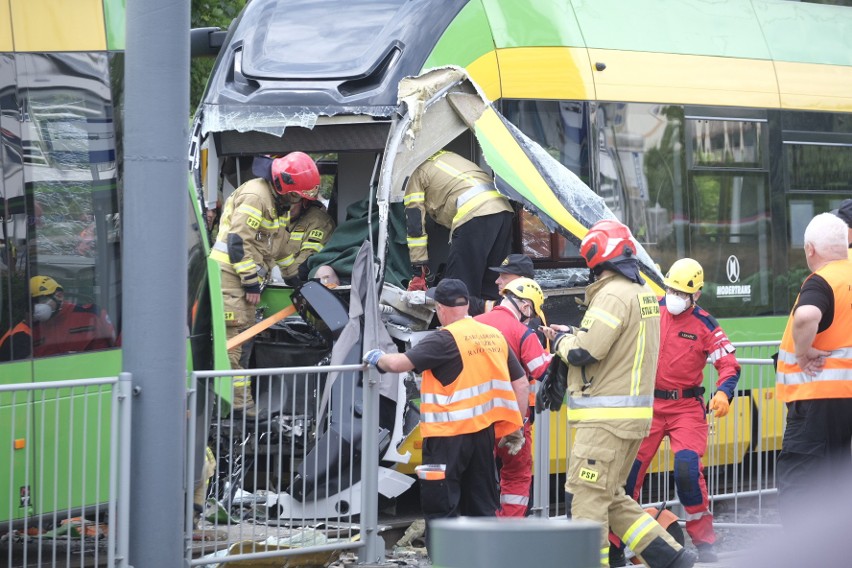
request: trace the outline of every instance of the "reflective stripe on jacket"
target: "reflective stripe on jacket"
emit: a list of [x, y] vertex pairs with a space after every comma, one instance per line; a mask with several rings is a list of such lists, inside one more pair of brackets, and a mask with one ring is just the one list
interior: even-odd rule
[[643, 438], [648, 434], [653, 412], [653, 393], [660, 336], [660, 312], [656, 296], [647, 284], [640, 285], [632, 282], [620, 275], [604, 276], [587, 287], [585, 303], [588, 307], [579, 331], [574, 335], [565, 335], [557, 345], [557, 354], [568, 362], [570, 353], [586, 353], [592, 360], [584, 366], [569, 365], [568, 380], [568, 418], [575, 427], [591, 426], [602, 427], [616, 435], [626, 438]]
[[[266, 265], [279, 241], [284, 236], [289, 214], [279, 216], [275, 204], [275, 195], [269, 183], [260, 177], [248, 181], [235, 190], [224, 205], [220, 221], [219, 231], [210, 257], [218, 262], [222, 270], [237, 275], [244, 287], [259, 285], [261, 275], [266, 273]], [[237, 249], [229, 245], [229, 235], [235, 235], [242, 246]]]
[[788, 320], [781, 342], [778, 359], [776, 380], [778, 396], [784, 403], [799, 400], [836, 398], [852, 398], [852, 330], [852, 263], [848, 260], [840, 260], [831, 262], [814, 273], [822, 277], [832, 289], [834, 296], [834, 311], [832, 323], [826, 330], [817, 333], [812, 346], [816, 349], [830, 352], [822, 371], [815, 376], [809, 376], [802, 372], [796, 361], [793, 337], [793, 321], [798, 299]]
[[429, 215], [436, 223], [449, 229], [451, 238], [454, 230], [472, 218], [513, 210], [505, 197], [496, 190], [492, 178], [474, 163], [452, 152], [440, 151], [428, 159], [413, 172], [406, 187], [403, 201], [407, 216], [419, 217], [419, 226], [408, 225], [408, 243], [411, 263], [416, 264], [428, 262], [425, 215]]
[[421, 432], [424, 437], [444, 437], [479, 432], [494, 423], [496, 437], [500, 438], [519, 429], [523, 423], [509, 375], [507, 363], [509, 348], [503, 336], [494, 328], [477, 322], [470, 318], [464, 318], [445, 327], [454, 336], [462, 361], [462, 372], [450, 385], [443, 386], [429, 369], [424, 371], [421, 386]]
[[299, 267], [313, 254], [322, 250], [334, 230], [334, 224], [327, 212], [321, 207], [312, 205], [302, 212], [298, 218], [292, 221], [288, 232], [289, 238], [283, 241], [275, 260], [285, 278], [289, 278], [298, 274]]

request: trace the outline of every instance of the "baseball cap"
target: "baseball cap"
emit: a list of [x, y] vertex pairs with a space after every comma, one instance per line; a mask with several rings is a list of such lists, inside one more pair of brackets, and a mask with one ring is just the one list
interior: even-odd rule
[[534, 278], [535, 276], [532, 260], [527, 256], [523, 254], [511, 254], [497, 267], [490, 267], [490, 269], [499, 273], [503, 273], [516, 274], [523, 277]]
[[852, 199], [847, 199], [842, 201], [838, 209], [833, 213], [837, 216], [844, 220], [849, 228], [852, 228]]
[[426, 295], [431, 298], [436, 302], [445, 306], [454, 307], [467, 305], [469, 301], [469, 294], [468, 289], [464, 282], [459, 279], [442, 279], [437, 286], [427, 290]]

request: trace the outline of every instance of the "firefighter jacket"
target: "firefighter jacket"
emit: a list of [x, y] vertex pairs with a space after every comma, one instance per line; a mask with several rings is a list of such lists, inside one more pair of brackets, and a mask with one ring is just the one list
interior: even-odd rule
[[93, 304], [83, 305], [65, 301], [60, 306], [58, 310], [49, 320], [35, 323], [32, 328], [33, 338], [33, 355], [39, 357], [64, 353], [79, 352], [116, 347], [116, 337], [114, 328], [106, 312]]
[[243, 184], [227, 199], [221, 215], [219, 233], [209, 256], [218, 262], [222, 271], [237, 276], [246, 292], [259, 293], [261, 280], [271, 267], [268, 260], [273, 258], [273, 252], [280, 248], [280, 241], [286, 238], [285, 230], [290, 213], [279, 215], [275, 202], [275, 194], [270, 184], [262, 178], [255, 178]]
[[814, 399], [852, 398], [852, 314], [852, 263], [848, 260], [838, 260], [829, 263], [814, 273], [822, 277], [831, 288], [834, 295], [834, 312], [830, 327], [816, 334], [812, 348], [831, 352], [826, 358], [824, 368], [815, 377], [804, 374], [797, 363], [793, 338], [793, 315], [798, 305], [798, 299], [788, 320], [782, 339], [778, 356], [776, 381], [779, 398], [785, 402]]
[[660, 313], [657, 298], [647, 284], [637, 284], [618, 274], [605, 275], [587, 287], [585, 301], [586, 311], [579, 330], [574, 334], [565, 334], [559, 337], [553, 349], [568, 365], [568, 419], [573, 427], [601, 427], [622, 438], [641, 439], [648, 434], [652, 417], [654, 381], [660, 337]]
[[455, 322], [443, 328], [452, 334], [462, 359], [462, 371], [451, 384], [443, 386], [430, 370], [424, 370], [421, 386], [421, 432], [424, 437], [445, 437], [478, 432], [494, 424], [495, 435], [498, 439], [521, 428], [523, 422], [512, 386], [506, 361], [509, 355], [508, 346], [502, 335], [494, 328], [480, 323], [468, 317]]
[[282, 240], [280, 250], [276, 256], [275, 261], [281, 270], [282, 275], [286, 278], [298, 275], [299, 267], [313, 254], [322, 250], [334, 230], [334, 224], [327, 212], [317, 203], [312, 203], [295, 220], [291, 220], [288, 229], [288, 238]]
[[717, 370], [718, 378], [716, 383], [718, 390], [725, 392], [729, 400], [733, 398], [740, 375], [740, 368], [735, 355], [735, 349], [715, 319], [699, 306], [695, 306], [681, 314], [674, 316], [665, 308], [665, 297], [659, 301], [661, 306], [660, 350], [655, 382], [655, 388], [668, 391], [681, 391], [701, 386], [704, 374], [704, 368], [708, 359]]
[[[532, 385], [534, 380], [540, 379], [547, 368], [552, 356], [546, 352], [540, 342], [536, 333], [529, 327], [523, 323], [507, 308], [503, 306], [496, 306], [489, 312], [476, 316], [474, 320], [496, 328], [504, 336], [510, 348], [524, 367]], [[533, 388], [530, 388], [530, 406], [535, 406], [535, 393]]]
[[427, 213], [437, 224], [450, 229], [450, 238], [455, 229], [471, 219], [502, 212], [514, 212], [508, 200], [496, 190], [492, 178], [472, 162], [452, 152], [439, 151], [415, 169], [407, 183], [403, 201], [405, 209], [407, 225], [407, 239], [411, 263], [415, 265], [428, 263], [426, 224]]

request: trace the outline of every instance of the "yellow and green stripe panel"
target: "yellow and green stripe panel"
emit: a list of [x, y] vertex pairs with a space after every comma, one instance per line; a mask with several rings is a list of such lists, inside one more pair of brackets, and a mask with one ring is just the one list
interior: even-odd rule
[[[588, 199], [575, 201], [576, 207], [569, 210], [565, 202], [561, 201], [551, 188], [557, 186], [557, 182], [538, 166], [539, 159], [529, 154], [521, 133], [494, 110], [492, 106], [487, 105], [483, 113], [474, 123], [474, 130], [485, 158], [497, 176], [497, 188], [511, 199], [521, 202], [535, 213], [551, 231], [556, 231], [575, 242], [579, 242], [587, 233], [589, 228], [597, 221], [612, 216], [600, 197], [587, 188]], [[662, 284], [652, 267], [643, 266], [642, 272], [656, 286], [655, 291], [661, 294]]]
[[0, 52], [78, 52], [123, 50], [125, 46], [125, 0], [0, 0]]
[[[438, 40], [423, 69], [451, 64], [465, 67], [491, 101], [503, 98], [577, 100], [598, 100], [834, 111], [852, 111], [852, 8], [772, 0], [722, 0], [711, 3], [675, 3], [664, 0], [531, 0], [521, 3], [510, 0], [471, 0]], [[595, 69], [600, 62], [606, 69]]]

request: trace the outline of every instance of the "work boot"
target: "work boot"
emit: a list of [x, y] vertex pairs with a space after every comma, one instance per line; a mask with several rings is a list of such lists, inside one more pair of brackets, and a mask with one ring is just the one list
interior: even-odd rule
[[713, 544], [709, 543], [703, 543], [695, 545], [697, 549], [698, 555], [698, 561], [702, 563], [714, 563], [718, 562], [718, 557]]
[[696, 554], [690, 550], [683, 548], [679, 552], [672, 563], [671, 563], [665, 568], [692, 568], [698, 559]]

